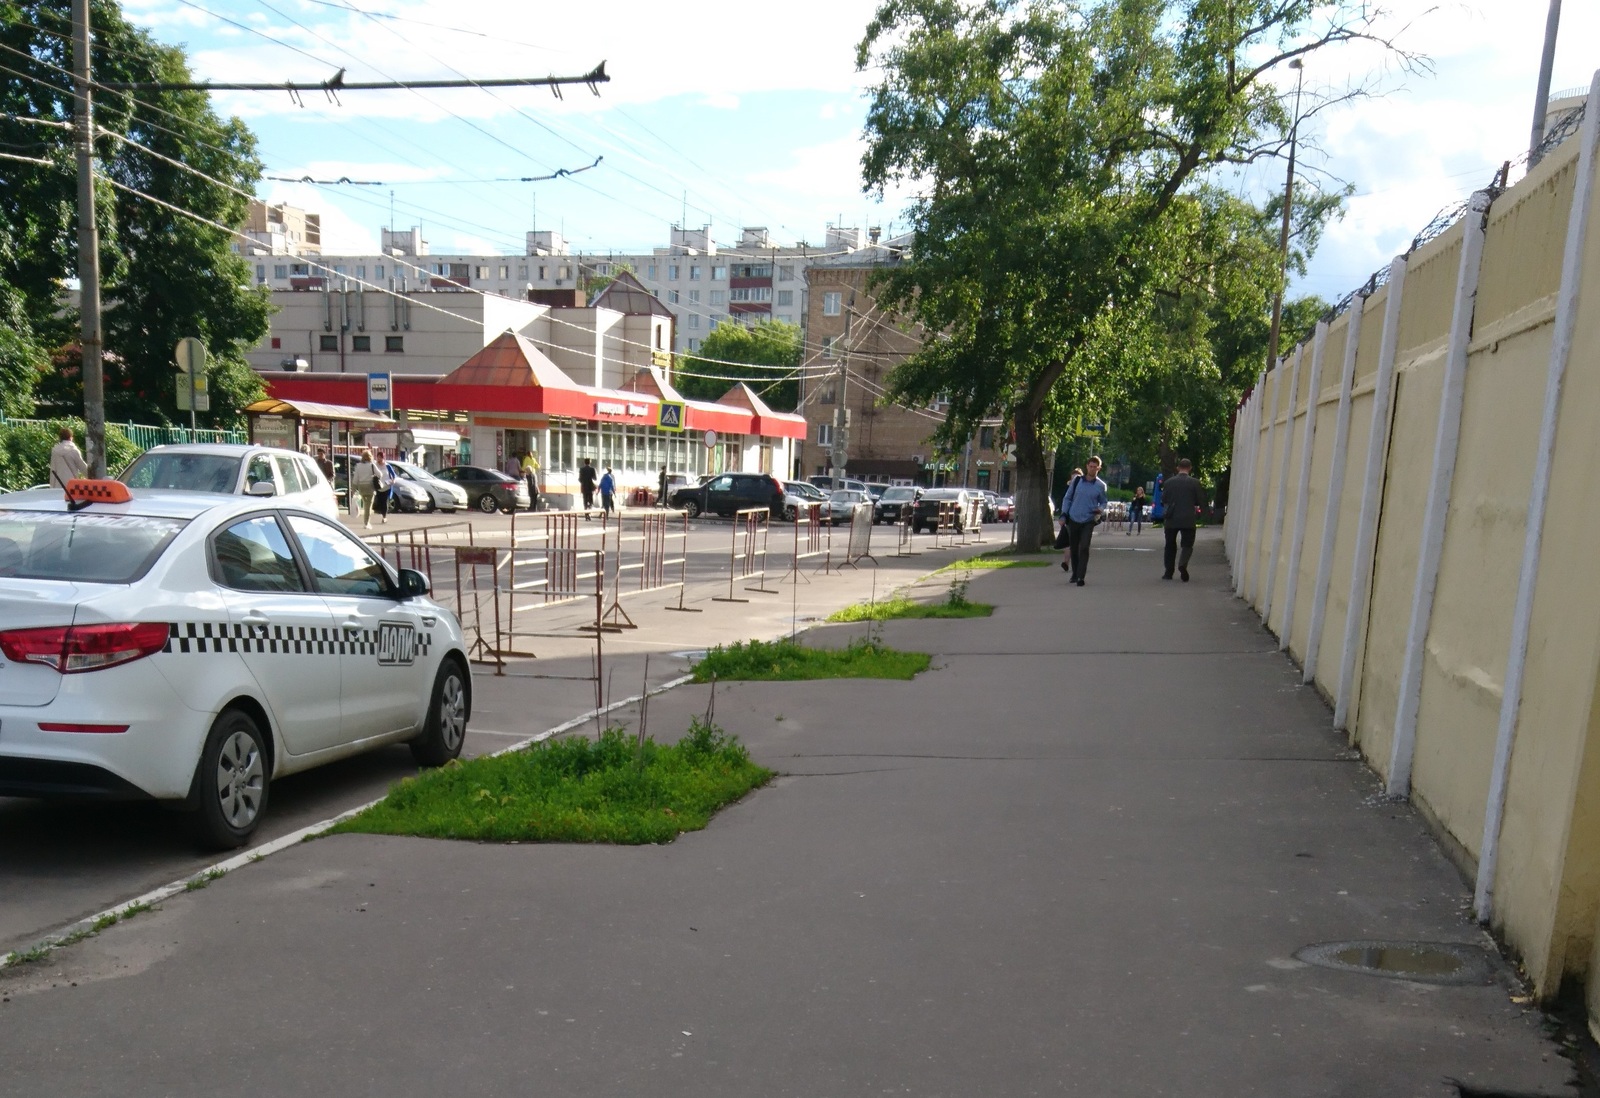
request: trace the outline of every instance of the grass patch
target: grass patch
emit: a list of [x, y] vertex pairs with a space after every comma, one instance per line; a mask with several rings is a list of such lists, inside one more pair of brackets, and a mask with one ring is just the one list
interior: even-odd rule
[[191, 892], [203, 889], [215, 880], [219, 879], [227, 873], [226, 869], [215, 867], [185, 882], [185, 891]]
[[915, 602], [903, 596], [871, 603], [859, 603], [835, 612], [827, 618], [828, 622], [841, 623], [906, 619], [959, 618], [989, 617], [995, 608], [989, 604], [969, 602], [957, 607], [945, 602], [935, 603]]
[[714, 647], [693, 667], [695, 682], [704, 683], [713, 680], [788, 681], [841, 678], [875, 678], [909, 680], [929, 666], [931, 658], [928, 654], [899, 651], [885, 647], [875, 641], [857, 641], [843, 649], [812, 649], [787, 640], [773, 642], [751, 641]]
[[1048, 567], [1050, 560], [1025, 558], [1019, 555], [995, 556], [981, 555], [976, 557], [955, 561], [945, 566], [940, 570], [999, 569], [1018, 567]]
[[770, 780], [774, 773], [750, 761], [745, 747], [713, 725], [696, 719], [682, 741], [665, 747], [648, 738], [638, 742], [618, 728], [607, 729], [597, 741], [581, 737], [546, 741], [524, 751], [448, 765], [399, 782], [382, 802], [332, 829], [332, 833], [369, 833], [483, 841], [643, 844], [668, 842], [681, 832], [703, 829], [717, 810]]

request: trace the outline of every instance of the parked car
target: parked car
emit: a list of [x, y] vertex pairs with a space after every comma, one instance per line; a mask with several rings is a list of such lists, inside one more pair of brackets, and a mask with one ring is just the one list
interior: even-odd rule
[[[390, 461], [388, 467], [396, 489], [396, 499], [402, 510], [455, 511], [469, 506], [468, 496], [463, 488], [439, 478], [420, 466], [408, 462]], [[423, 496], [419, 497], [408, 490], [413, 487], [420, 489]]]
[[439, 479], [461, 488], [467, 497], [468, 506], [486, 514], [494, 514], [497, 510], [509, 513], [519, 509], [530, 509], [531, 501], [525, 480], [512, 477], [497, 470], [467, 465], [444, 467], [434, 474]]
[[801, 507], [811, 504], [826, 504], [829, 497], [827, 493], [806, 481], [787, 481], [783, 483], [785, 494], [783, 517], [784, 521], [793, 521]]
[[338, 518], [338, 507], [332, 487], [310, 456], [281, 448], [234, 444], [173, 444], [153, 446], [123, 470], [117, 479], [132, 488], [270, 497], [285, 505], [300, 506], [332, 518]]
[[874, 523], [897, 523], [903, 520], [905, 510], [911, 507], [914, 502], [917, 489], [910, 486], [894, 486], [887, 489], [876, 503], [874, 510]]
[[1015, 506], [1014, 496], [999, 496], [997, 502], [997, 521], [1009, 522], [1014, 520]]
[[773, 516], [782, 516], [785, 508], [784, 486], [774, 476], [763, 473], [722, 473], [697, 487], [681, 488], [672, 494], [670, 501], [672, 507], [684, 510], [692, 519], [703, 513], [731, 516], [740, 509], [767, 507]]
[[978, 495], [983, 501], [982, 521], [986, 523], [998, 521], [998, 497], [996, 493], [986, 490], [980, 490]]
[[808, 478], [809, 482], [821, 489], [830, 493], [836, 490], [846, 490], [859, 491], [865, 493], [869, 492], [869, 485], [865, 482], [857, 479], [847, 478], [836, 478], [826, 475], [816, 475]]
[[418, 572], [393, 570], [334, 519], [275, 500], [128, 487], [115, 481], [89, 481], [69, 505], [60, 490], [10, 494], [0, 510], [0, 796], [101, 798], [163, 801], [188, 810], [199, 842], [211, 850], [243, 845], [260, 824], [275, 779], [368, 749], [405, 741], [422, 765], [443, 765], [461, 752], [471, 707], [471, 678], [461, 629], [452, 611], [428, 599], [428, 580]]
[[834, 525], [851, 522], [855, 507], [860, 504], [871, 504], [870, 494], [863, 492], [842, 489], [834, 492], [829, 496], [823, 516]]
[[871, 500], [875, 503], [880, 500], [890, 486], [886, 484], [876, 483], [868, 483], [867, 490]]
[[390, 479], [390, 496], [389, 511], [394, 512], [407, 512], [416, 513], [433, 509], [433, 501], [431, 493], [422, 485], [401, 475], [397, 468], [397, 463], [387, 463]]
[[914, 507], [912, 524], [914, 531], [919, 532], [925, 528], [931, 533], [937, 532], [940, 513], [940, 504], [954, 502], [958, 504], [955, 529], [960, 532], [965, 530], [972, 497], [967, 490], [954, 488], [931, 488], [923, 490]]

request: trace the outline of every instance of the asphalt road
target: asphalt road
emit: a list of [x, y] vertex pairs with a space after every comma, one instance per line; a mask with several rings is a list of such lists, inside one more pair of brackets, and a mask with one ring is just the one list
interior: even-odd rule
[[[0, 954], [31, 945], [48, 933], [213, 864], [217, 856], [196, 852], [184, 814], [150, 803], [92, 803], [0, 798]], [[715, 601], [727, 595], [732, 523], [708, 518], [691, 523], [685, 602], [700, 613], [669, 613], [663, 608], [678, 601], [677, 589], [625, 599], [624, 608], [640, 628], [606, 636], [605, 696], [618, 699], [641, 690], [647, 672], [653, 687], [687, 672], [687, 660], [673, 654], [746, 638], [776, 636], [942, 565], [949, 554], [927, 552], [928, 535], [916, 538], [921, 556], [894, 558], [894, 530], [880, 526], [873, 533], [879, 564], [819, 576], [820, 559], [806, 559], [801, 583], [781, 582], [794, 553], [792, 529], [770, 535], [768, 587], [781, 595], [747, 592], [742, 580], [732, 590], [749, 604]], [[510, 661], [509, 675], [498, 678], [489, 667], [474, 667], [474, 710], [463, 754], [468, 757], [502, 748], [581, 715], [595, 707], [596, 689], [592, 678], [593, 640], [577, 628], [593, 618], [593, 602], [559, 607], [542, 615], [534, 629], [551, 635], [519, 639], [519, 650], [533, 650], [539, 658]], [[285, 778], [272, 786], [267, 814], [254, 847], [378, 798], [395, 782], [417, 771], [406, 746], [393, 746]], [[511, 519], [465, 512], [458, 515], [398, 515], [362, 534], [398, 536], [428, 528], [430, 539], [453, 545], [465, 539], [469, 525], [475, 541], [505, 541]], [[971, 553], [997, 548], [1009, 541], [1011, 527], [988, 527], [987, 541], [956, 552]], [[599, 546], [600, 523], [595, 521], [581, 544]], [[448, 591], [439, 590], [442, 602], [454, 602]]]

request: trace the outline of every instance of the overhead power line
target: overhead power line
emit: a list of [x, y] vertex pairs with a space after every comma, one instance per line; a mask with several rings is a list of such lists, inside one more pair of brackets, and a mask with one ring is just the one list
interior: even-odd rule
[[156, 91], [287, 91], [297, 102], [301, 92], [320, 90], [336, 103], [338, 92], [351, 91], [548, 86], [559, 99], [562, 86], [585, 85], [598, 97], [598, 84], [610, 82], [603, 61], [588, 73], [578, 76], [561, 76], [395, 81], [346, 81], [343, 67], [332, 77], [316, 83], [278, 82], [157, 82], [153, 81], [105, 82], [103, 86], [115, 90]]
[[[597, 156], [591, 164], [571, 169], [563, 168], [546, 175], [531, 177], [511, 177], [470, 180], [416, 181], [397, 181], [401, 183], [445, 182], [454, 183], [525, 183], [548, 181], [572, 176], [596, 168], [603, 160], [604, 156]], [[278, 176], [269, 175], [262, 178], [273, 181], [309, 184], [321, 186], [351, 185], [356, 186], [386, 186], [397, 184], [366, 180], [354, 180], [346, 176], [331, 180], [319, 180], [308, 175], [300, 177]]]

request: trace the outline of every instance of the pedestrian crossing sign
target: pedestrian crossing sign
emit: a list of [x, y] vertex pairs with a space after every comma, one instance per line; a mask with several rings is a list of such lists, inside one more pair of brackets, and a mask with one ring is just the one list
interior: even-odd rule
[[667, 431], [682, 432], [685, 428], [685, 404], [680, 402], [670, 402], [664, 401], [659, 405], [658, 420], [657, 426], [660, 430]]

